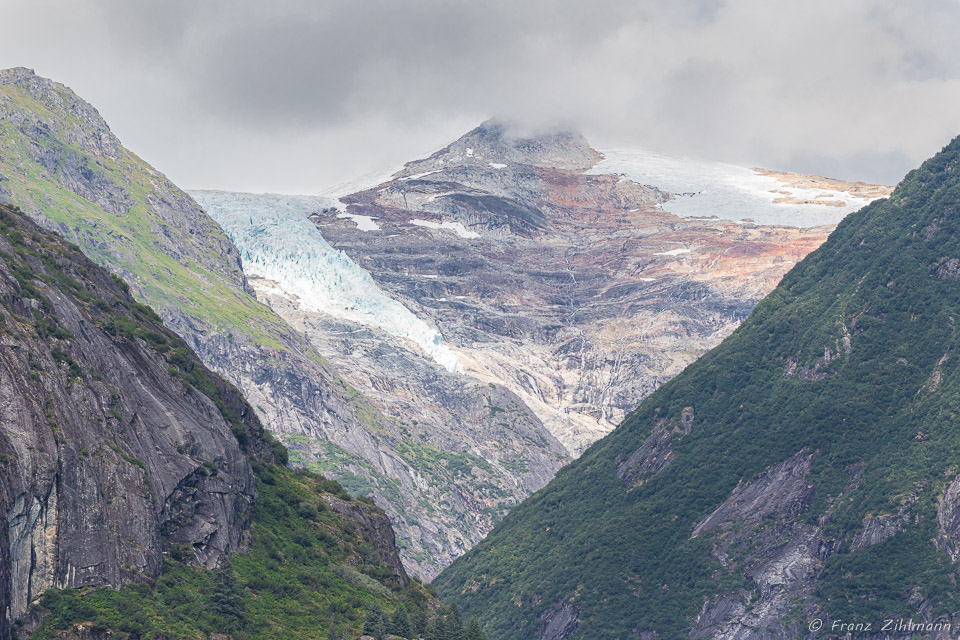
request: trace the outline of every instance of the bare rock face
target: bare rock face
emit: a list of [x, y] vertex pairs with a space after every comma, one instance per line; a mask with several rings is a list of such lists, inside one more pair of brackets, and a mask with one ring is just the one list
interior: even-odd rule
[[948, 484], [938, 505], [937, 512], [937, 527], [938, 533], [937, 544], [955, 563], [960, 556], [960, 476]]
[[579, 134], [568, 133], [540, 134], [516, 131], [501, 123], [489, 121], [428, 158], [409, 163], [387, 183], [341, 198], [350, 215], [374, 218], [379, 230], [363, 230], [334, 207], [318, 211], [312, 218], [327, 240], [365, 268], [388, 294], [430, 319], [462, 357], [468, 375], [506, 386], [522, 400], [574, 457], [613, 428], [639, 401], [732, 331], [787, 270], [826, 238], [829, 228], [797, 229], [678, 217], [658, 208], [675, 194], [609, 174], [589, 171], [602, 157]]
[[855, 537], [850, 546], [851, 552], [884, 542], [894, 536], [897, 532], [901, 530], [903, 523], [902, 519], [892, 515], [884, 515], [880, 516], [868, 516], [864, 518], [862, 531]]
[[825, 558], [819, 527], [803, 523], [796, 518], [808, 509], [814, 488], [806, 483], [813, 455], [802, 450], [789, 459], [769, 468], [753, 481], [737, 486], [723, 504], [695, 528], [691, 537], [713, 535], [715, 542], [712, 554], [727, 570], [739, 570], [757, 586], [754, 591], [723, 594], [705, 602], [691, 633], [692, 639], [711, 638], [729, 640], [744, 638], [770, 639], [798, 636], [799, 629], [787, 622], [790, 609], [810, 596]]
[[549, 609], [542, 614], [537, 629], [537, 640], [566, 640], [573, 637], [577, 630], [579, 621], [579, 608], [569, 603], [559, 603], [553, 608]]
[[641, 485], [646, 476], [653, 475], [662, 471], [668, 466], [673, 459], [672, 445], [674, 438], [689, 434], [694, 417], [694, 407], [687, 407], [682, 412], [679, 421], [662, 418], [658, 420], [642, 445], [625, 460], [617, 463], [617, 474], [627, 489]]
[[[834, 509], [861, 484], [862, 464], [852, 465], [848, 470], [848, 483], [816, 525], [805, 523], [801, 517], [809, 507], [816, 490], [807, 480], [814, 454], [801, 451], [790, 458], [767, 469], [752, 481], [738, 485], [724, 503], [694, 529], [691, 537], [708, 536], [714, 542], [711, 553], [726, 570], [739, 572], [754, 584], [755, 589], [717, 595], [705, 601], [691, 631], [690, 639], [759, 640], [809, 637], [806, 622], [826, 617], [814, 597], [826, 560], [840, 550], [844, 539], [827, 539], [822, 529], [834, 517]], [[867, 516], [859, 533], [844, 536], [851, 540], [847, 551], [851, 553], [889, 540], [909, 522], [909, 507], [917, 497], [911, 496], [897, 514]], [[944, 623], [922, 599], [912, 603], [917, 612], [916, 623], [935, 627]], [[949, 517], [945, 515], [941, 527], [941, 545], [949, 545]], [[949, 487], [940, 507], [944, 514], [951, 508]], [[889, 637], [911, 637], [909, 631]], [[948, 637], [932, 633], [922, 637]]]
[[[241, 422], [231, 427], [215, 403], [180, 376], [182, 370], [206, 371], [184, 348], [175, 366], [167, 359], [182, 343], [147, 309], [136, 304], [114, 279], [57, 236], [42, 231], [20, 214], [0, 206], [0, 386], [0, 637], [8, 637], [10, 627], [47, 588], [121, 585], [156, 578], [161, 568], [163, 550], [173, 542], [193, 546], [195, 564], [213, 568], [224, 553], [246, 548], [249, 511], [256, 496], [254, 478], [234, 430], [246, 428]], [[201, 373], [221, 395], [225, 407], [239, 402], [237, 392], [207, 372]], [[243, 420], [259, 435], [259, 424], [249, 415]]]
[[695, 537], [719, 527], [729, 526], [735, 523], [758, 523], [765, 520], [789, 518], [805, 511], [813, 494], [813, 487], [807, 484], [806, 477], [809, 472], [813, 454], [801, 451], [789, 459], [768, 469], [752, 482], [737, 486], [722, 505], [695, 528], [691, 537]]
[[381, 513], [364, 507], [355, 501], [349, 502], [335, 496], [325, 495], [324, 500], [328, 507], [333, 511], [350, 517], [361, 526], [365, 534], [364, 538], [372, 542], [381, 564], [392, 569], [392, 577], [398, 587], [406, 587], [411, 582], [400, 560], [395, 542], [395, 535], [388, 518]]
[[937, 277], [941, 279], [953, 279], [960, 278], [960, 261], [956, 258], [945, 258], [937, 263], [931, 265], [930, 272]]

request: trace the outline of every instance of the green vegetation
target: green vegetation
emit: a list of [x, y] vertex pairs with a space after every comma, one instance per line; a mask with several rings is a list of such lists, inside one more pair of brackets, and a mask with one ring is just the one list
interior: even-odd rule
[[[829, 558], [812, 601], [834, 619], [867, 622], [917, 610], [910, 597], [925, 597], [936, 614], [960, 611], [960, 591], [950, 577], [957, 569], [935, 545], [937, 505], [947, 483], [957, 478], [956, 451], [960, 450], [960, 335], [960, 142], [959, 138], [903, 181], [890, 199], [874, 203], [844, 220], [823, 246], [797, 265], [729, 338], [647, 399], [619, 428], [561, 471], [552, 483], [514, 510], [485, 540], [434, 581], [439, 593], [477, 616], [502, 638], [533, 637], [541, 613], [571, 599], [581, 611], [577, 638], [624, 638], [634, 629], [656, 631], [662, 640], [684, 638], [707, 597], [753, 586], [739, 570], [727, 571], [709, 555], [711, 535], [690, 539], [693, 528], [724, 501], [735, 486], [805, 448], [815, 454], [809, 480], [815, 489], [813, 504], [800, 518], [813, 525], [829, 510], [830, 522], [822, 528], [828, 544], [838, 542], [840, 551]], [[674, 460], [665, 470], [628, 489], [617, 475], [617, 464], [639, 448], [658, 419], [678, 420], [687, 406], [695, 410], [691, 433], [673, 437]], [[867, 515], [898, 515], [903, 508], [911, 517], [904, 530], [882, 544], [851, 552], [850, 545]], [[834, 500], [850, 481], [849, 469], [862, 462], [863, 474], [842, 501]]]
[[424, 612], [400, 606], [395, 609], [392, 615], [388, 615], [375, 603], [367, 612], [363, 630], [365, 634], [371, 636], [377, 640], [382, 640], [388, 635], [406, 638], [422, 638], [426, 640], [487, 640], [487, 636], [477, 618], [473, 616], [465, 625], [458, 608], [454, 606], [449, 608], [441, 607], [429, 618]]
[[[214, 571], [194, 566], [193, 546], [173, 543], [167, 548], [162, 573], [153, 584], [150, 576], [119, 590], [101, 589], [47, 590], [29, 616], [39, 624], [30, 637], [41, 639], [69, 637], [75, 623], [89, 623], [112, 632], [113, 638], [208, 638], [213, 633], [228, 633], [234, 640], [288, 638], [357, 637], [373, 605], [395, 618], [429, 619], [438, 602], [419, 582], [409, 583], [397, 569], [390, 541], [381, 534], [387, 517], [368, 501], [354, 499], [337, 483], [311, 471], [287, 469], [287, 449], [265, 432], [237, 390], [204, 367], [178, 336], [164, 327], [156, 313], [131, 299], [128, 289], [55, 234], [43, 233], [19, 212], [0, 205], [0, 242], [8, 251], [0, 253], [5, 273], [13, 273], [20, 293], [4, 296], [3, 302], [24, 337], [37, 333], [26, 361], [31, 374], [58, 367], [74, 380], [87, 377], [76, 362], [81, 359], [74, 337], [61, 328], [56, 308], [68, 298], [88, 327], [97, 326], [117, 344], [141, 340], [182, 384], [184, 393], [205, 394], [217, 407], [249, 459], [257, 484], [258, 496], [251, 513], [249, 552], [236, 553]], [[118, 442], [106, 444], [120, 459], [147, 474], [149, 462], [128, 454]], [[120, 421], [119, 394], [112, 390], [107, 414]], [[61, 432], [55, 414], [48, 405], [46, 420], [56, 437]], [[219, 473], [216, 463], [206, 462], [201, 471], [212, 477]], [[10, 454], [1, 454], [0, 465], [7, 466], [17, 459]], [[85, 448], [79, 454], [89, 459], [103, 454]], [[88, 384], [100, 386], [106, 382], [89, 374]]]
[[[253, 461], [260, 494], [253, 514], [252, 547], [248, 553], [237, 554], [215, 572], [186, 565], [193, 550], [176, 545], [169, 550], [161, 577], [153, 588], [146, 583], [115, 590], [50, 590], [45, 593], [37, 610], [46, 617], [32, 639], [53, 638], [77, 622], [90, 622], [115, 632], [114, 637], [208, 638], [210, 633], [229, 633], [234, 639], [314, 639], [341, 632], [352, 639], [363, 626], [367, 611], [375, 606], [390, 613], [398, 609], [424, 616], [433, 598], [417, 583], [400, 589], [357, 521], [331, 511], [324, 502], [324, 496], [343, 496], [342, 490], [336, 483], [306, 471], [293, 471], [271, 464]], [[345, 576], [343, 568], [365, 579], [376, 588]]]
[[[36, 211], [71, 237], [91, 259], [131, 280], [136, 297], [165, 312], [188, 315], [213, 328], [228, 331], [241, 338], [276, 350], [285, 350], [281, 336], [289, 330], [275, 314], [240, 287], [241, 275], [239, 267], [216, 251], [217, 242], [225, 239], [221, 229], [200, 212], [188, 225], [169, 225], [154, 209], [168, 205], [167, 198], [189, 201], [188, 197], [137, 156], [123, 148], [118, 158], [93, 153], [74, 140], [73, 132], [89, 129], [89, 125], [74, 115], [53, 112], [23, 89], [0, 85], [0, 102], [11, 101], [17, 109], [50, 125], [50, 134], [29, 138], [10, 120], [0, 120], [0, 171], [12, 200]], [[125, 201], [124, 212], [112, 213], [66, 187], [59, 169], [52, 169], [38, 161], [40, 157], [82, 164], [82, 171], [111, 195], [114, 206]], [[192, 235], [200, 232], [206, 240], [199, 244]], [[75, 97], [64, 94], [63, 98], [68, 105]]]

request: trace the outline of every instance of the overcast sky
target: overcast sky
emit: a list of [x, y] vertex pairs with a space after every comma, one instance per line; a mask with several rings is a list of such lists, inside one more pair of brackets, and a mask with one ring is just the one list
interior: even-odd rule
[[307, 193], [420, 156], [446, 144], [488, 117], [499, 114], [538, 127], [577, 126], [598, 146], [631, 146], [738, 163], [892, 183], [960, 132], [960, 0], [503, 0], [291, 0], [287, 1], [119, 0], [0, 0], [0, 67], [26, 66], [69, 86], [98, 108], [124, 143], [183, 187]]

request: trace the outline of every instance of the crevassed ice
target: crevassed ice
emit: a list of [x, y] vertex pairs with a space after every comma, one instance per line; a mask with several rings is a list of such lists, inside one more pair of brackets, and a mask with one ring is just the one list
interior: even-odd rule
[[[758, 224], [809, 227], [827, 224], [835, 225], [847, 215], [866, 205], [870, 200], [855, 197], [846, 192], [826, 189], [800, 189], [785, 184], [771, 176], [764, 176], [751, 169], [722, 163], [679, 157], [673, 157], [638, 149], [600, 149], [606, 158], [591, 169], [588, 174], [620, 174], [631, 181], [650, 186], [678, 195], [660, 206], [666, 211], [682, 217], [715, 217], [735, 221], [752, 220]], [[825, 194], [829, 200], [845, 202], [844, 206], [779, 203], [774, 202], [780, 195], [773, 191], [781, 191], [800, 199], [812, 199]]]
[[297, 296], [302, 307], [377, 328], [414, 343], [440, 365], [452, 372], [461, 370], [457, 355], [444, 344], [440, 334], [399, 302], [386, 295], [368, 273], [341, 251], [334, 249], [308, 219], [310, 213], [332, 205], [333, 200], [327, 197], [237, 193], [212, 191], [193, 191], [189, 193], [218, 222], [241, 252], [244, 269], [247, 273], [278, 282], [286, 293]]

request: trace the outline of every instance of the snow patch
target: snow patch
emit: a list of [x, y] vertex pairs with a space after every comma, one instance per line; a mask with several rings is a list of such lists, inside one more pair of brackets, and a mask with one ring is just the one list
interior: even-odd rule
[[655, 253], [654, 255], [667, 256], [678, 256], [676, 255], [686, 254], [691, 252], [691, 250], [687, 248], [679, 248], [667, 251]]
[[502, 169], [506, 167], [508, 165], [501, 163], [489, 162], [488, 165], [493, 168], [496, 169]]
[[474, 150], [471, 148], [467, 148], [465, 153], [467, 157], [473, 157], [474, 153]]
[[480, 234], [466, 229], [462, 223], [458, 222], [437, 222], [417, 219], [413, 219], [410, 224], [435, 229], [440, 229], [453, 230], [460, 238], [468, 239], [479, 238]]
[[400, 178], [400, 180], [404, 181], [417, 180], [422, 178], [439, 172], [441, 170], [437, 169], [438, 170], [432, 170]]
[[189, 193], [218, 222], [240, 251], [245, 272], [276, 282], [286, 295], [297, 297], [302, 308], [327, 314], [379, 329], [413, 343], [440, 365], [452, 372], [462, 371], [456, 354], [444, 344], [440, 333], [414, 314], [402, 304], [386, 295], [377, 285], [369, 273], [352, 261], [344, 252], [334, 249], [308, 219], [309, 215], [325, 204], [327, 199], [321, 197], [205, 191], [193, 191]]
[[[677, 195], [660, 206], [664, 210], [682, 217], [695, 218], [715, 217], [738, 222], [750, 220], [763, 225], [783, 225], [803, 228], [828, 224], [835, 225], [847, 215], [868, 204], [870, 200], [856, 197], [847, 192], [824, 189], [799, 189], [786, 184], [771, 176], [765, 176], [751, 169], [727, 164], [679, 157], [672, 157], [638, 149], [600, 149], [605, 158], [591, 169], [588, 174], [618, 174], [628, 180], [645, 185], [653, 186]], [[798, 204], [773, 201], [785, 198], [821, 201], [813, 204]]]
[[349, 219], [353, 221], [360, 231], [376, 231], [380, 230], [380, 226], [375, 221], [375, 217], [346, 213], [339, 213], [336, 218], [343, 219]]

